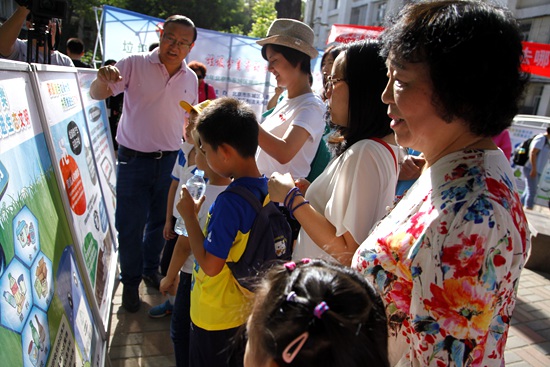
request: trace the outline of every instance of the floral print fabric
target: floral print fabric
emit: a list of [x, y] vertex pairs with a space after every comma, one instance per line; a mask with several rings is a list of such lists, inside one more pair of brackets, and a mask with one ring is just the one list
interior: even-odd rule
[[357, 251], [351, 265], [366, 276], [380, 293], [385, 303], [389, 326], [391, 356], [394, 363], [403, 357], [413, 366], [503, 366], [505, 344], [515, 300], [520, 272], [526, 259], [530, 247], [527, 221], [512, 180], [512, 171], [501, 151], [470, 151], [454, 152], [441, 159], [426, 171], [387, 217], [381, 221]]

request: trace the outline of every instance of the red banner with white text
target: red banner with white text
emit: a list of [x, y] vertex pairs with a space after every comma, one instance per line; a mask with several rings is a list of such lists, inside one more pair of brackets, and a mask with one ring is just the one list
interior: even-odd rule
[[523, 42], [523, 46], [524, 60], [522, 64], [522, 69], [526, 72], [550, 78], [550, 45], [546, 44], [535, 43], [529, 42]]
[[371, 26], [347, 25], [341, 24], [333, 24], [327, 42], [329, 44], [334, 42], [341, 43], [347, 43], [364, 39], [376, 39], [383, 30], [383, 27]]

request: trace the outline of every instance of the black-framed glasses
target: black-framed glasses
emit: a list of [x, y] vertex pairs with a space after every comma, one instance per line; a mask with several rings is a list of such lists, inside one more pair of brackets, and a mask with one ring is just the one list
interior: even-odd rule
[[325, 87], [326, 90], [330, 90], [333, 89], [335, 84], [342, 81], [348, 81], [344, 78], [335, 78], [334, 75], [328, 75]]
[[163, 36], [163, 40], [164, 40], [171, 45], [175, 45], [180, 49], [184, 50], [185, 49], [190, 49], [191, 45], [192, 47], [192, 43], [190, 44], [188, 44], [182, 41], [179, 41], [173, 37], [169, 35], [165, 35]]

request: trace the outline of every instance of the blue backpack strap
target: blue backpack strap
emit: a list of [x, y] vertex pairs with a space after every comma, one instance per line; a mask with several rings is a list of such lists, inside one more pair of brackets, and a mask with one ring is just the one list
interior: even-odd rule
[[240, 196], [248, 202], [256, 212], [257, 216], [253, 224], [249, 233], [248, 242], [244, 251], [240, 258], [236, 262], [230, 261], [226, 262], [235, 279], [240, 286], [245, 288], [251, 290], [261, 270], [273, 265], [278, 260], [285, 260], [290, 259], [292, 250], [290, 241], [291, 235], [291, 230], [287, 220], [272, 201], [271, 203], [268, 194], [262, 201], [244, 186], [234, 186], [226, 189], [224, 193], [231, 192]]
[[263, 205], [259, 198], [258, 198], [249, 190], [242, 186], [230, 186], [232, 187], [228, 187], [225, 191], [234, 193], [240, 196], [246, 200], [254, 209], [258, 214]]

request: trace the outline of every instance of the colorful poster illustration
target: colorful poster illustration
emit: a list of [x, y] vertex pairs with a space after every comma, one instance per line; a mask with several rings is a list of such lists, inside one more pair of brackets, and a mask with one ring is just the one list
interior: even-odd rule
[[[72, 346], [71, 353], [86, 356], [86, 349], [74, 342], [75, 336], [74, 325], [63, 326], [63, 320], [67, 320], [69, 316], [63, 306], [63, 301], [57, 292], [59, 285], [57, 275], [65, 249], [72, 247], [73, 239], [64, 208], [62, 199], [40, 120], [28, 64], [19, 65], [0, 61], [0, 290], [0, 364], [7, 366], [41, 367], [67, 364], [52, 364], [52, 357], [56, 351], [55, 339], [63, 338]], [[95, 333], [94, 353], [88, 353], [91, 365], [100, 366], [104, 362], [105, 343], [99, 336], [99, 323], [90, 315], [90, 327]], [[64, 327], [69, 333], [64, 337]]]
[[[54, 168], [62, 184], [62, 193], [73, 223], [77, 253], [85, 267], [86, 273], [84, 281], [88, 282], [94, 294], [93, 301], [103, 323], [103, 331], [107, 327], [116, 270], [117, 255], [114, 240], [115, 236], [111, 227], [104, 195], [100, 181], [104, 173], [98, 173], [99, 162], [95, 161], [92, 137], [95, 138], [97, 134], [94, 130], [90, 133], [86, 121], [85, 110], [82, 103], [76, 69], [72, 72], [49, 71], [47, 66], [42, 66], [36, 73], [38, 88], [47, 123], [46, 133], [55, 162]], [[112, 193], [109, 197], [109, 208], [112, 204]]]
[[78, 77], [82, 100], [88, 129], [92, 145], [92, 153], [97, 165], [99, 180], [103, 194], [105, 206], [100, 206], [99, 217], [101, 228], [104, 233], [107, 229], [107, 224], [111, 224], [111, 231], [114, 235], [113, 241], [117, 249], [117, 245], [116, 228], [114, 227], [115, 219], [116, 197], [116, 160], [114, 152], [114, 148], [105, 101], [99, 101], [91, 99], [89, 91], [91, 83], [96, 77], [96, 71], [80, 69], [78, 72]]
[[60, 338], [56, 340], [54, 346], [55, 350], [51, 360], [53, 366], [65, 365], [63, 362], [67, 363], [66, 365], [85, 366], [92, 366], [94, 361], [100, 360], [100, 355], [97, 355], [98, 344], [101, 342], [98, 331], [93, 322], [93, 317], [76, 263], [72, 247], [67, 247], [63, 252], [56, 277], [57, 283], [57, 294], [65, 311], [66, 318], [64, 323], [63, 332], [72, 333], [75, 338], [72, 338], [74, 345], [66, 342], [65, 338]]

